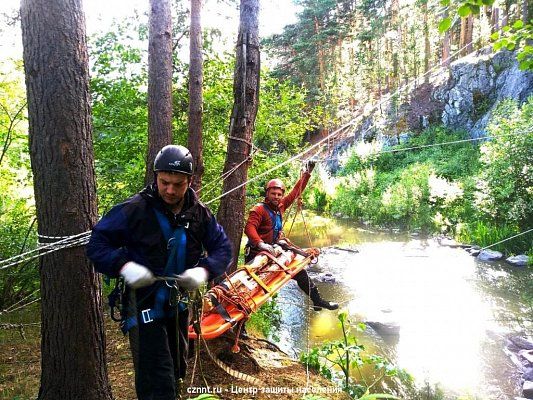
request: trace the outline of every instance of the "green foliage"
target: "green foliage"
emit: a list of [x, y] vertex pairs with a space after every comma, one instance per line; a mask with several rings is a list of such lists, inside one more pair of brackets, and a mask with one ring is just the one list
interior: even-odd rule
[[[261, 97], [253, 141], [257, 149], [247, 176], [252, 178], [280, 164], [296, 152], [308, 127], [309, 115], [305, 110], [304, 92], [287, 82], [282, 84], [265, 70], [261, 76]], [[204, 61], [204, 94], [203, 135], [204, 155], [205, 170], [201, 195], [202, 201], [208, 201], [221, 194], [222, 184], [220, 178], [226, 158], [228, 127], [233, 101], [233, 80], [234, 58], [226, 54], [224, 58], [210, 57]], [[174, 102], [175, 106], [175, 130], [177, 143], [186, 143], [187, 129], [188, 87], [184, 83], [175, 92]], [[247, 187], [247, 205], [250, 206], [262, 198], [264, 185], [274, 176], [266, 176]], [[284, 178], [288, 176], [289, 166], [276, 171], [275, 175]]]
[[[489, 246], [520, 233], [517, 227], [507, 224], [496, 226], [488, 222], [478, 221], [468, 223], [459, 225], [457, 229], [457, 238], [464, 243], [474, 243], [482, 247]], [[519, 237], [492, 247], [490, 249], [506, 252], [518, 253], [531, 246], [531, 241], [533, 235]]]
[[90, 55], [92, 62], [92, 77], [90, 82], [92, 95], [93, 130], [96, 174], [99, 199], [99, 209], [102, 214], [112, 206], [139, 190], [144, 185], [145, 159], [147, 140], [147, 100], [146, 96], [147, 74], [141, 63], [147, 56], [138, 46], [137, 42], [141, 37], [131, 37], [132, 32], [143, 35], [142, 26], [128, 22], [116, 26], [116, 31], [108, 32], [96, 37], [90, 38]]
[[367, 155], [358, 155], [358, 148], [350, 155], [340, 173], [339, 184], [336, 195], [331, 201], [331, 211], [367, 221], [377, 225], [391, 225], [411, 229], [422, 229], [431, 230], [436, 227], [451, 228], [464, 216], [472, 212], [473, 206], [461, 201], [473, 196], [474, 184], [471, 177], [477, 172], [479, 151], [477, 147], [470, 144], [455, 144], [447, 146], [432, 146], [439, 143], [454, 142], [464, 138], [465, 132], [451, 132], [440, 127], [428, 129], [419, 135], [413, 135], [408, 142], [390, 149], [379, 150], [366, 148]]
[[[406, 372], [395, 367], [382, 357], [374, 354], [367, 354], [364, 347], [351, 332], [350, 322], [346, 312], [342, 310], [338, 317], [343, 336], [340, 340], [324, 343], [318, 347], [312, 348], [310, 352], [301, 354], [301, 361], [328, 379], [339, 382], [343, 390], [354, 399], [399, 399], [395, 396], [384, 394], [370, 394], [370, 390], [385, 377], [397, 377], [408, 382], [413, 380]], [[362, 373], [361, 368], [365, 365], [372, 365], [376, 374], [372, 382], [367, 382], [367, 378]], [[366, 328], [364, 324], [360, 323], [354, 327], [360, 331]], [[357, 381], [353, 375], [358, 375]]]
[[[28, 148], [28, 139], [27, 135], [25, 91], [21, 63], [3, 62], [0, 66], [0, 71], [6, 70], [10, 72], [0, 72], [0, 193], [0, 239], [0, 259], [6, 259], [35, 248], [36, 244], [36, 227], [34, 223], [35, 213], [33, 195], [32, 178]], [[0, 309], [4, 309], [36, 290], [39, 286], [37, 263], [33, 261], [16, 265], [0, 271]]]
[[522, 70], [533, 70], [533, 47], [531, 44], [531, 40], [533, 40], [533, 21], [525, 25], [521, 20], [517, 20], [512, 25], [504, 27], [500, 35], [500, 32], [496, 32], [491, 35], [491, 38], [494, 42], [493, 49], [497, 51], [504, 49], [511, 51], [517, 50], [517, 54], [516, 58], [519, 63], [519, 68]]
[[[461, 241], [486, 246], [529, 229], [533, 218], [533, 178], [531, 161], [533, 157], [533, 97], [520, 107], [512, 100], [503, 101], [495, 110], [488, 128], [489, 140], [479, 147], [475, 144], [461, 142], [465, 137], [465, 132], [452, 132], [440, 127], [432, 127], [417, 135], [411, 136], [408, 142], [401, 145], [380, 150], [373, 145], [366, 144], [354, 149], [337, 175], [337, 191], [331, 200], [331, 212], [345, 215], [378, 225], [391, 225], [410, 229], [419, 228], [454, 233]], [[509, 252], [519, 252], [531, 247], [531, 236], [523, 236], [496, 247]]]
[[[494, 42], [493, 49], [497, 51], [505, 49], [511, 51], [517, 50], [517, 60], [521, 70], [533, 70], [533, 46], [530, 44], [533, 39], [533, 20], [526, 24], [522, 20], [518, 19], [508, 25], [504, 26], [501, 32], [495, 32], [489, 37]], [[478, 15], [482, 7], [494, 5], [495, 0], [470, 0], [466, 1], [461, 1], [454, 6], [458, 16], [464, 18], [470, 15]], [[446, 17], [439, 22], [439, 32], [444, 33], [452, 27], [452, 18]], [[441, 0], [441, 6], [450, 7], [450, 0]]]
[[481, 160], [482, 166], [478, 181], [476, 205], [487, 220], [495, 221], [498, 225], [507, 224], [517, 225], [520, 229], [529, 229], [533, 218], [533, 168], [532, 164], [533, 156], [533, 96], [519, 109], [515, 101], [506, 100], [497, 107], [488, 129], [489, 133], [494, 139], [484, 144], [481, 149]]
[[263, 304], [258, 311], [251, 314], [248, 326], [252, 331], [258, 332], [265, 337], [272, 337], [278, 342], [277, 332], [279, 329], [281, 321], [281, 311], [276, 300], [277, 294], [271, 300]]

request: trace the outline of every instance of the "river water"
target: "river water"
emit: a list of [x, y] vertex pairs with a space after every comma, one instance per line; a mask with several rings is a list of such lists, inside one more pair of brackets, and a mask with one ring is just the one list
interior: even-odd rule
[[[532, 333], [525, 320], [531, 320], [531, 310], [522, 309], [519, 298], [521, 271], [504, 264], [479, 262], [464, 250], [442, 246], [434, 239], [426, 239], [399, 234], [384, 233], [358, 228], [352, 222], [326, 219], [318, 216], [307, 216], [306, 223], [314, 247], [326, 247], [317, 264], [309, 268], [310, 275], [318, 280], [329, 272], [336, 282], [317, 282], [324, 298], [341, 303], [341, 308], [347, 310], [352, 322], [368, 322], [368, 330], [357, 335], [368, 351], [380, 353], [413, 375], [418, 386], [436, 385], [444, 391], [446, 400], [468, 395], [472, 399], [493, 399], [510, 400], [519, 395], [518, 372], [504, 351], [507, 335], [523, 332]], [[281, 292], [278, 301], [282, 311], [282, 323], [278, 334], [282, 348], [290, 354], [296, 355], [326, 341], [340, 339], [341, 335], [336, 312], [324, 310], [317, 313], [311, 309], [307, 299], [292, 280]], [[294, 242], [304, 247], [310, 246], [301, 222], [296, 224], [289, 236]], [[349, 250], [358, 249], [358, 253]]]

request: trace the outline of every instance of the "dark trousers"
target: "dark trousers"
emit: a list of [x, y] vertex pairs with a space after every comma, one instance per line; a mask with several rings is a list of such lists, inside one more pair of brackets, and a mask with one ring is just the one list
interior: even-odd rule
[[[130, 346], [135, 370], [135, 384], [138, 400], [175, 400], [177, 393], [176, 381], [185, 377], [187, 366], [189, 312], [185, 310], [174, 314], [162, 319], [156, 319], [148, 323], [140, 323], [129, 331]], [[142, 307], [146, 307], [146, 301], [142, 301], [142, 305], [138, 303], [137, 308], [140, 314]]]

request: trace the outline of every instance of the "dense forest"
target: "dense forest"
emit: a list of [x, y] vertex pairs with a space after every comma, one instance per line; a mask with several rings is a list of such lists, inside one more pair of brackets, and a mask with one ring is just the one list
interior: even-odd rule
[[[476, 59], [499, 52], [509, 53], [510, 64], [491, 69], [495, 76], [513, 64], [527, 78], [533, 69], [533, 2], [526, 0], [474, 0], [463, 2], [444, 0], [293, 0], [298, 10], [295, 23], [286, 26], [282, 32], [260, 38], [261, 69], [258, 85], [258, 104], [250, 149], [248, 179], [253, 180], [240, 194], [246, 210], [262, 198], [264, 184], [276, 175], [291, 183], [297, 180], [302, 162], [312, 157], [320, 164], [304, 197], [306, 208], [331, 216], [346, 217], [370, 227], [449, 235], [464, 243], [489, 246], [514, 236], [518, 237], [493, 247], [507, 254], [528, 254], [530, 263], [533, 256], [533, 166], [533, 97], [488, 100], [490, 96], [474, 98], [473, 118], [477, 121], [488, 115], [483, 141], [472, 137], [469, 127], [446, 124], [434, 95], [442, 81], [448, 79], [453, 63], [466, 57], [475, 65]], [[148, 179], [146, 164], [149, 140], [149, 23], [146, 14], [116, 21], [112, 27], [87, 37], [90, 97], [85, 107], [90, 110], [98, 216], [142, 188]], [[34, 178], [37, 170], [46, 170], [46, 157], [38, 164], [29, 155], [40, 150], [29, 147], [27, 89], [25, 83], [23, 53], [0, 61], [0, 260], [5, 260], [38, 248], [39, 242]], [[239, 63], [233, 48], [223, 47], [228, 40], [218, 28], [202, 30], [202, 91], [201, 117], [203, 172], [198, 192], [200, 199], [220, 215], [228, 170], [226, 163], [234, 97], [234, 77]], [[190, 88], [189, 29], [190, 3], [174, 1], [172, 5], [172, 107], [170, 117], [172, 142], [187, 145], [190, 132]], [[0, 264], [0, 310], [14, 310], [22, 304], [38, 305], [40, 284], [39, 257]], [[0, 33], [7, 36], [15, 29], [20, 30], [21, 14], [10, 9], [0, 23]], [[533, 310], [533, 295], [522, 293], [525, 304]], [[219, 6], [236, 11], [239, 5], [229, 0]], [[285, 162], [296, 154], [302, 155], [291, 163]], [[55, 171], [47, 171], [52, 182]]]

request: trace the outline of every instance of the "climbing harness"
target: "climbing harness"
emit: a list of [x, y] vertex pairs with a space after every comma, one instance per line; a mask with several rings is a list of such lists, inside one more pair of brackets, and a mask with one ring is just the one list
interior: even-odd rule
[[[174, 316], [176, 312], [176, 307], [179, 311], [183, 311], [187, 308], [188, 300], [187, 295], [182, 295], [172, 277], [181, 274], [185, 269], [186, 241], [186, 235], [185, 230], [187, 226], [178, 226], [173, 232], [168, 219], [158, 210], [154, 210], [164, 236], [167, 241], [167, 246], [169, 250], [169, 254], [163, 277], [159, 277], [155, 294], [155, 299], [153, 308], [148, 308], [135, 315], [125, 316], [123, 311], [121, 318], [121, 328], [124, 334], [140, 323], [150, 323], [157, 319]], [[168, 310], [165, 309], [168, 303]], [[167, 277], [171, 279], [163, 279]]]

